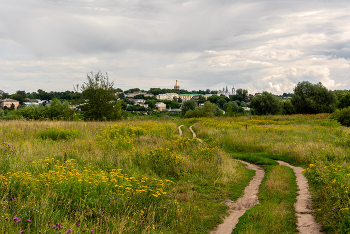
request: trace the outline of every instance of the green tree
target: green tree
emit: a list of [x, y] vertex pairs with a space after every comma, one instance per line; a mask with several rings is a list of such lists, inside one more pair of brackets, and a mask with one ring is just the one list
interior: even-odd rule
[[13, 94], [13, 96], [12, 94], [10, 98], [18, 101], [22, 104], [24, 101], [24, 97], [20, 94]]
[[253, 98], [251, 102], [251, 105], [253, 109], [253, 114], [260, 115], [267, 115], [272, 114], [272, 115], [280, 113], [281, 109], [281, 105], [280, 101], [276, 96], [271, 93], [265, 91], [261, 94], [263, 95], [258, 95]]
[[114, 102], [115, 96], [113, 87], [114, 83], [113, 82], [109, 82], [108, 75], [104, 76], [100, 71], [95, 76], [92, 71], [90, 74], [87, 74], [87, 79], [88, 81], [83, 84], [81, 88], [82, 94], [88, 101], [81, 107], [84, 112], [84, 118], [91, 120], [105, 120], [113, 118], [114, 114], [113, 114], [116, 102]]
[[45, 108], [46, 112], [46, 116], [50, 119], [61, 119], [68, 120], [73, 118], [73, 110], [71, 109], [67, 100], [61, 101], [57, 99], [53, 99], [50, 105], [47, 105]]
[[290, 99], [288, 99], [280, 104], [282, 104], [282, 114], [287, 115], [294, 114], [295, 112], [293, 105]]
[[346, 92], [348, 93], [344, 93], [339, 99], [336, 104], [336, 107], [340, 109], [345, 108], [349, 106], [350, 106], [350, 92]]
[[205, 103], [206, 101], [205, 97], [201, 95], [200, 95], [198, 99], [198, 103]]
[[181, 110], [182, 108], [182, 116], [185, 116], [186, 112], [190, 110], [193, 110], [191, 111], [195, 110], [196, 106], [196, 104], [194, 100], [192, 99], [184, 102], [183, 102], [182, 106]]
[[312, 84], [307, 81], [303, 81], [298, 83], [294, 90], [294, 94], [291, 100], [294, 107], [296, 113], [301, 114], [308, 114], [327, 113], [332, 113], [335, 109], [335, 105], [336, 99], [335, 94], [331, 91], [327, 90], [327, 88], [323, 86], [321, 82], [317, 84]]

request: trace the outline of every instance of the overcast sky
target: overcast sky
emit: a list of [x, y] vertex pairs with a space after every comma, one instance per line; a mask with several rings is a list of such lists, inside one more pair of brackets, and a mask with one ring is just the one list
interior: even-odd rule
[[11, 94], [20, 89], [30, 92], [40, 89], [47, 91], [58, 91], [73, 90], [73, 85], [85, 83], [87, 72], [108, 72], [109, 80], [114, 80], [115, 86], [124, 89], [137, 87], [147, 90], [152, 87], [172, 88], [177, 78], [181, 88], [189, 90], [207, 89], [218, 90], [224, 86], [248, 89], [249, 93], [267, 91], [277, 94], [292, 92], [296, 84], [302, 81], [321, 82], [329, 89], [350, 89], [350, 2], [335, 0], [258, 0], [195, 0], [191, 1], [177, 0], [0, 0], [0, 89]]

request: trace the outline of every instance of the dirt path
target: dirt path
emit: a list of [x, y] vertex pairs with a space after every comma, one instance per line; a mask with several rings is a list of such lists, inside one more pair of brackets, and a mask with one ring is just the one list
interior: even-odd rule
[[312, 203], [311, 196], [308, 189], [309, 188], [307, 180], [302, 173], [303, 168], [299, 167], [295, 167], [285, 162], [281, 161], [277, 161], [280, 165], [284, 165], [292, 168], [296, 176], [297, 185], [299, 190], [298, 192], [297, 201], [294, 205], [296, 211], [297, 221], [297, 228], [300, 234], [318, 234], [323, 232], [318, 231], [321, 229], [321, 225], [316, 222], [314, 218], [311, 214], [313, 212], [312, 207]]
[[180, 138], [182, 136], [182, 132], [181, 127], [185, 125], [181, 125], [178, 127], [179, 133]]
[[192, 128], [194, 125], [191, 125], [189, 128], [192, 133], [193, 137], [193, 138], [197, 138], [202, 144], [203, 141], [202, 140], [196, 137], [196, 133], [194, 132]]
[[235, 228], [237, 223], [238, 223], [239, 219], [246, 211], [254, 206], [259, 203], [258, 196], [259, 187], [265, 174], [264, 170], [260, 167], [256, 165], [252, 164], [239, 160], [237, 160], [247, 165], [246, 168], [255, 170], [256, 174], [250, 182], [248, 186], [245, 188], [243, 197], [239, 198], [236, 202], [226, 201], [225, 204], [229, 206], [229, 210], [230, 214], [227, 218], [225, 218], [223, 223], [216, 227], [215, 230], [211, 231], [211, 234], [231, 234], [233, 229]]

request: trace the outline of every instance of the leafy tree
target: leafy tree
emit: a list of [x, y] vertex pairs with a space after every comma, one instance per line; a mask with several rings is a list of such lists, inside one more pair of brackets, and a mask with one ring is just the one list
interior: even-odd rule
[[67, 100], [61, 101], [57, 99], [53, 99], [50, 105], [48, 105], [45, 107], [46, 111], [46, 117], [50, 119], [61, 119], [68, 120], [73, 118], [73, 110], [71, 109]]
[[182, 108], [182, 116], [185, 116], [186, 112], [190, 110], [194, 110], [196, 108], [196, 104], [194, 100], [192, 99], [184, 102], [183, 102], [182, 106], [181, 110]]
[[200, 107], [197, 107], [193, 110], [188, 110], [184, 116], [186, 118], [203, 117], [207, 117], [222, 116], [223, 113], [222, 112], [218, 107], [218, 106], [210, 102], [205, 102], [204, 106]]
[[345, 108], [349, 106], [350, 106], [350, 92], [346, 92], [348, 93], [344, 93], [339, 99], [336, 104], [336, 107], [340, 109]]
[[198, 99], [198, 103], [205, 103], [206, 101], [205, 97], [201, 95], [200, 95]]
[[145, 99], [145, 96], [142, 94], [138, 94], [140, 95], [136, 95], [135, 94], [134, 99]]
[[229, 111], [229, 107], [230, 108], [232, 112], [237, 113], [243, 113], [244, 111], [245, 110], [241, 107], [235, 102], [229, 101], [231, 102], [229, 102], [224, 105], [224, 109], [226, 112]]
[[141, 90], [138, 88], [132, 88], [134, 89], [130, 89], [123, 92], [126, 93], [133, 93]]
[[271, 115], [278, 114], [281, 110], [281, 105], [280, 101], [276, 96], [271, 93], [265, 91], [261, 94], [263, 95], [258, 95], [253, 98], [251, 102], [251, 105], [253, 109], [253, 114], [260, 115], [266, 115], [273, 114]]
[[105, 120], [113, 118], [113, 114], [115, 106], [115, 102], [114, 101], [115, 97], [114, 93], [113, 82], [109, 82], [108, 75], [104, 76], [100, 71], [95, 76], [92, 71], [90, 74], [87, 74], [87, 79], [88, 81], [83, 84], [81, 88], [82, 94], [87, 100], [86, 104], [81, 106], [84, 113], [84, 118], [92, 120]]
[[224, 99], [226, 98], [221, 98], [221, 97], [217, 100], [216, 104], [220, 107], [219, 108], [223, 109], [225, 104], [228, 102]]
[[294, 114], [295, 112], [293, 105], [290, 99], [287, 100], [281, 103], [282, 105], [282, 114], [287, 115]]
[[294, 90], [294, 94], [291, 100], [294, 107], [296, 113], [301, 114], [309, 114], [326, 113], [330, 113], [335, 110], [335, 106], [336, 98], [333, 92], [328, 90], [323, 86], [321, 82], [317, 84], [312, 84], [307, 81], [303, 81], [298, 83]]
[[219, 96], [215, 95], [208, 97], [208, 99], [206, 99], [212, 103], [215, 103], [216, 104], [219, 98]]
[[166, 103], [166, 108], [169, 109], [169, 108], [174, 109], [180, 108], [180, 104], [177, 102], [169, 100], [164, 100], [162, 101], [165, 105]]
[[22, 104], [24, 101], [24, 99], [22, 95], [20, 94], [13, 94], [13, 96], [12, 94], [10, 98], [18, 101]]

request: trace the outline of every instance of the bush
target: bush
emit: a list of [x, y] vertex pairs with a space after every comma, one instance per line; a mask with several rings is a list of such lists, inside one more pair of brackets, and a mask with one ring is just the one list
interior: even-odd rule
[[39, 134], [42, 139], [47, 140], [45, 139], [58, 140], [66, 140], [70, 138], [75, 138], [79, 136], [79, 132], [71, 130], [67, 130], [59, 129], [55, 127], [48, 127], [40, 132]]
[[348, 107], [340, 110], [336, 110], [331, 116], [331, 118], [335, 119], [343, 125], [349, 127], [350, 125], [350, 107]]

